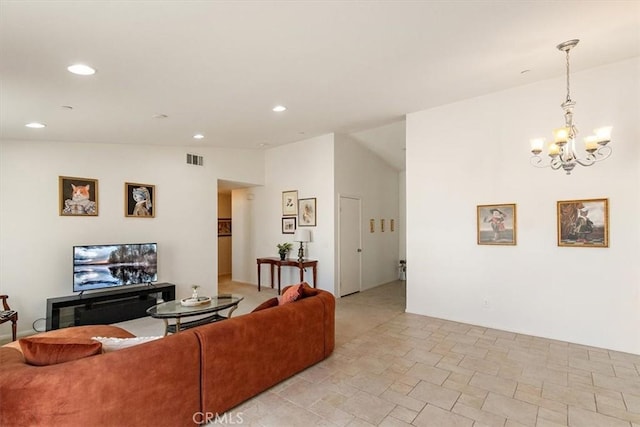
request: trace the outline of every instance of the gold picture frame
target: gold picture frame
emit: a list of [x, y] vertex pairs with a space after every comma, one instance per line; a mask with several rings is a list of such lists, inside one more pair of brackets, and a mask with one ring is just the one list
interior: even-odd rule
[[124, 204], [125, 208], [125, 217], [144, 218], [155, 218], [156, 208], [156, 194], [155, 185], [125, 182], [124, 196], [125, 200]]
[[602, 198], [600, 199], [566, 200], [557, 202], [557, 245], [563, 247], [572, 247], [609, 248], [609, 212], [608, 199]]
[[517, 241], [517, 224], [516, 203], [511, 203], [507, 204], [477, 205], [477, 245], [516, 245]]
[[59, 176], [59, 216], [98, 216], [98, 179]]

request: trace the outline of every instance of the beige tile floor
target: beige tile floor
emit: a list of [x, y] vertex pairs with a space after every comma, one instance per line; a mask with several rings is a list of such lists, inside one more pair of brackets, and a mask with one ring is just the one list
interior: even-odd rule
[[[336, 349], [331, 357], [262, 393], [228, 412], [217, 424], [239, 424], [254, 426], [502, 426], [611, 426], [640, 427], [640, 356], [404, 313], [405, 289], [403, 282], [394, 282], [336, 301]], [[259, 293], [254, 286], [226, 283], [220, 286], [221, 292], [242, 293], [246, 298], [233, 316], [247, 312], [264, 300], [276, 295], [270, 288]]]

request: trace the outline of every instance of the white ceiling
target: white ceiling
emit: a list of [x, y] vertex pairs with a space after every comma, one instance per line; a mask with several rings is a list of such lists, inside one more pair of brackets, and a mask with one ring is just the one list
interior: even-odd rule
[[[230, 147], [260, 149], [332, 132], [349, 134], [404, 170], [404, 114], [564, 74], [564, 56], [554, 45], [576, 37], [582, 41], [572, 53], [572, 72], [640, 55], [640, 1], [252, 1], [0, 1], [0, 139]], [[67, 66], [80, 61], [98, 69], [93, 77], [79, 77], [66, 72]], [[28, 129], [23, 125], [34, 120], [48, 124], [44, 130]], [[279, 114], [270, 111], [275, 104], [287, 105], [288, 111]], [[202, 141], [191, 139], [197, 131], [206, 135]], [[565, 88], [558, 88], [558, 105], [562, 102]], [[152, 118], [158, 114], [167, 114], [167, 119]]]

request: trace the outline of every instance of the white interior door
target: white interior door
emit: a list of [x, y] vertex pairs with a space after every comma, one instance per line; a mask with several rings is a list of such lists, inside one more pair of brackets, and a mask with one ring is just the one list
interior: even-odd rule
[[340, 267], [340, 296], [348, 295], [360, 291], [361, 283], [361, 228], [360, 199], [340, 196]]

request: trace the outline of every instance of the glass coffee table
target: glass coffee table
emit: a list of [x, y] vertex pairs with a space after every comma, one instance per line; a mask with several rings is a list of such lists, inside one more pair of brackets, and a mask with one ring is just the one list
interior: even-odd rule
[[[163, 319], [165, 326], [165, 336], [170, 333], [174, 333], [194, 327], [230, 318], [232, 314], [237, 308], [239, 303], [244, 299], [242, 296], [230, 294], [222, 294], [214, 297], [207, 303], [194, 306], [185, 306], [181, 304], [181, 300], [168, 301], [151, 307], [146, 311], [151, 317]], [[206, 316], [198, 319], [184, 322], [181, 319], [195, 316]], [[221, 315], [219, 312], [228, 309], [230, 309], [226, 316]], [[169, 324], [169, 319], [175, 319], [175, 324]]]

